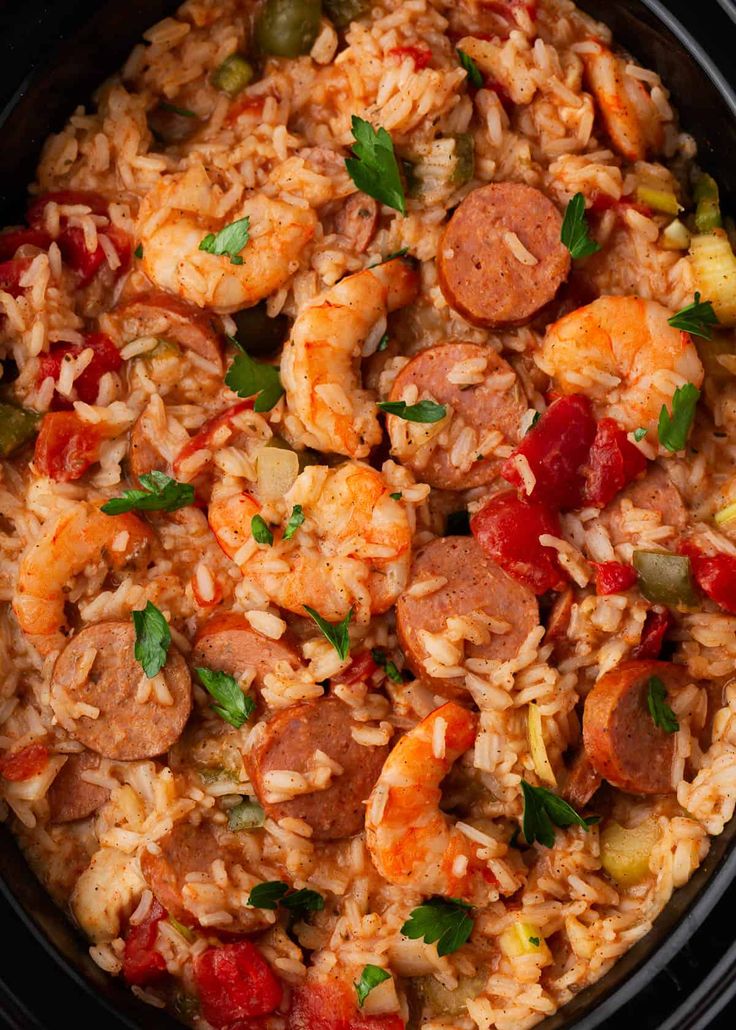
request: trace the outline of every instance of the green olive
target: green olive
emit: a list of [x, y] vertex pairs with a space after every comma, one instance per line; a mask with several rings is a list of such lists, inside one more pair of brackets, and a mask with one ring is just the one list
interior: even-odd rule
[[335, 26], [339, 29], [347, 28], [352, 21], [357, 20], [368, 13], [372, 6], [372, 0], [324, 0], [325, 11]]
[[321, 0], [266, 0], [257, 20], [255, 32], [257, 43], [262, 53], [285, 57], [295, 57], [309, 52], [318, 34], [321, 16]]
[[233, 317], [237, 328], [236, 337], [241, 346], [253, 357], [259, 358], [275, 355], [288, 336], [290, 321], [284, 314], [273, 317], [268, 316], [265, 301], [254, 306], [237, 312]]

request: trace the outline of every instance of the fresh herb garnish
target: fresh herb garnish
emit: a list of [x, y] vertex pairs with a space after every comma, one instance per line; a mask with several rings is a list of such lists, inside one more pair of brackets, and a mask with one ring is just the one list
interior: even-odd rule
[[101, 510], [107, 515], [118, 515], [135, 510], [144, 511], [161, 511], [172, 512], [193, 503], [195, 496], [195, 490], [191, 484], [179, 482], [158, 470], [153, 470], [149, 473], [143, 474], [138, 478], [142, 489], [125, 490], [120, 497], [114, 498], [102, 505]]
[[673, 711], [667, 702], [667, 691], [663, 682], [658, 676], [650, 676], [647, 685], [647, 706], [654, 724], [669, 734], [679, 731], [679, 723]]
[[643, 427], [638, 427], [633, 433], [635, 441], [639, 442], [646, 437], [648, 430]]
[[292, 538], [298, 529], [305, 521], [305, 517], [301, 504], [295, 504], [290, 515], [285, 527], [283, 535], [283, 540], [288, 540]]
[[695, 301], [677, 312], [668, 319], [668, 324], [674, 328], [687, 332], [691, 335], [708, 340], [712, 339], [712, 327], [719, 325], [719, 320], [715, 312], [711, 301], [702, 301], [700, 292], [695, 292]]
[[368, 964], [363, 967], [360, 978], [355, 984], [359, 1007], [362, 1008], [367, 997], [370, 992], [381, 983], [391, 978], [391, 974], [383, 968], [372, 964]]
[[352, 147], [353, 155], [345, 160], [345, 165], [349, 175], [358, 188], [375, 199], [399, 211], [402, 215], [406, 215], [406, 204], [404, 191], [391, 137], [387, 131], [381, 127], [376, 132], [369, 122], [353, 114], [352, 121], [352, 131], [355, 142]]
[[382, 352], [386, 350], [389, 344], [389, 333], [384, 333], [379, 342], [377, 348], [377, 352]]
[[527, 843], [531, 845], [536, 840], [548, 848], [554, 847], [555, 838], [554, 825], [562, 828], [577, 824], [587, 831], [590, 826], [598, 821], [598, 817], [583, 818], [563, 799], [546, 788], [533, 786], [522, 778], [521, 784], [524, 802], [522, 829]]
[[397, 501], [401, 500], [403, 496], [402, 492], [394, 492], [389, 494], [390, 498], [396, 501]]
[[189, 109], [175, 105], [167, 101], [163, 100], [159, 102], [159, 107], [164, 110], [187, 118], [195, 118], [197, 117], [196, 113]]
[[315, 891], [305, 888], [294, 891], [286, 895], [281, 901], [282, 907], [299, 916], [303, 916], [307, 912], [324, 910], [324, 897]]
[[258, 544], [272, 545], [274, 539], [273, 534], [268, 525], [260, 514], [254, 514], [251, 519], [251, 534]]
[[200, 241], [199, 250], [218, 256], [229, 256], [231, 264], [239, 265], [243, 264], [243, 258], [240, 253], [249, 241], [249, 231], [250, 219], [248, 215], [227, 225], [216, 233], [209, 233]]
[[309, 911], [321, 911], [324, 907], [324, 898], [318, 892], [307, 889], [293, 890], [284, 881], [267, 881], [252, 888], [249, 894], [248, 903], [251, 907], [274, 910], [280, 905], [295, 915], [301, 915]]
[[161, 611], [154, 605], [149, 600], [143, 610], [135, 610], [131, 612], [136, 638], [134, 649], [134, 657], [141, 665], [147, 677], [152, 678], [156, 676], [165, 665], [171, 641], [171, 633], [167, 622]]
[[241, 351], [236, 355], [225, 376], [225, 384], [242, 398], [255, 396], [254, 411], [261, 413], [271, 410], [285, 392], [280, 380], [278, 367], [257, 361], [251, 358], [236, 340], [230, 336], [230, 341]]
[[472, 906], [461, 900], [452, 898], [433, 898], [411, 912], [409, 918], [401, 928], [401, 933], [412, 940], [422, 938], [428, 945], [437, 941], [437, 952], [440, 957], [453, 953], [467, 941], [473, 928], [473, 920], [469, 913]]
[[377, 407], [386, 413], [394, 415], [405, 420], [420, 423], [435, 423], [441, 421], [446, 415], [446, 406], [430, 400], [423, 400], [408, 406], [405, 401], [390, 401], [378, 402]]
[[539, 411], [535, 411], [530, 423], [526, 431], [528, 433], [535, 428], [541, 417], [541, 413]]
[[345, 618], [337, 624], [330, 623], [311, 607], [304, 605], [305, 609], [325, 637], [335, 649], [340, 658], [344, 661], [348, 656], [350, 644], [348, 628], [353, 615], [352, 606]]
[[373, 659], [379, 667], [384, 669], [388, 678], [397, 683], [403, 683], [403, 676], [393, 661], [388, 658], [385, 652], [377, 648], [371, 649], [371, 655]]
[[255, 700], [248, 695], [244, 694], [237, 681], [230, 675], [224, 672], [197, 666], [195, 670], [203, 686], [217, 703], [211, 706], [218, 715], [235, 728], [240, 728], [255, 710]]
[[532, 936], [528, 937], [529, 944], [530, 943], [535, 947], [539, 947], [540, 945], [540, 938], [535, 936]]
[[668, 412], [667, 407], [663, 404], [660, 413], [658, 427], [659, 442], [668, 450], [674, 453], [684, 449], [689, 431], [695, 415], [695, 411], [700, 395], [700, 390], [691, 383], [687, 383], [675, 390], [672, 401], [672, 414]]
[[142, 259], [144, 251], [143, 252], [143, 247], [140, 242], [134, 251], [134, 256], [138, 259]]
[[181, 923], [172, 916], [168, 915], [167, 920], [174, 929], [189, 943], [193, 943], [196, 938], [195, 933], [188, 927]]
[[578, 191], [568, 203], [563, 220], [561, 231], [561, 241], [567, 248], [573, 258], [582, 258], [592, 255], [601, 249], [600, 244], [590, 237], [588, 224], [585, 212], [585, 199], [583, 194]]
[[467, 73], [467, 81], [474, 89], [480, 89], [483, 85], [483, 77], [473, 58], [460, 48], [456, 49], [460, 63]]

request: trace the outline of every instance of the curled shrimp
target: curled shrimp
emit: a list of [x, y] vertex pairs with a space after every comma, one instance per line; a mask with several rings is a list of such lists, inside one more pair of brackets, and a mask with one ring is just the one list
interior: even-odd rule
[[661, 149], [663, 140], [661, 117], [650, 95], [642, 81], [626, 73], [626, 61], [618, 57], [602, 44], [590, 41], [590, 51], [581, 54], [589, 83], [609, 136], [616, 150], [630, 161], [644, 160], [648, 151]]
[[287, 406], [313, 437], [311, 446], [353, 457], [366, 457], [372, 447], [380, 443], [382, 436], [374, 395], [361, 387], [360, 357], [373, 353], [385, 331], [387, 314], [411, 302], [418, 290], [418, 273], [411, 263], [400, 257], [346, 277], [325, 292], [299, 314], [281, 358], [281, 378], [286, 391]]
[[[240, 567], [245, 578], [257, 585], [267, 599], [288, 610], [304, 616], [304, 605], [312, 606], [322, 617], [331, 621], [343, 619], [353, 607], [356, 620], [366, 622], [371, 616], [388, 610], [405, 587], [408, 579], [413, 522], [405, 505], [390, 496], [391, 489], [380, 472], [362, 463], [348, 462], [336, 469], [312, 465], [302, 472], [284, 498], [262, 505], [248, 492], [229, 492], [226, 483], [216, 485], [208, 512], [209, 524], [222, 548]], [[252, 535], [251, 521], [257, 514], [273, 527], [273, 545], [259, 545]], [[295, 505], [300, 505], [305, 520], [290, 539], [284, 539], [284, 528]]]
[[136, 516], [128, 513], [113, 517], [106, 515], [90, 502], [80, 502], [63, 512], [55, 522], [28, 550], [21, 561], [12, 605], [20, 627], [43, 655], [63, 645], [65, 589], [88, 565], [104, 562], [116, 570], [139, 556], [152, 539], [152, 531]]
[[555, 380], [557, 387], [565, 394], [583, 392], [593, 400], [600, 414], [611, 416], [629, 431], [642, 427], [655, 431], [663, 403], [670, 410], [675, 389], [689, 382], [699, 387], [703, 380], [703, 368], [690, 335], [668, 325], [671, 312], [657, 302], [636, 297], [605, 296], [570, 313], [548, 328], [540, 355], [536, 357], [537, 364]]
[[[316, 216], [310, 208], [302, 208], [256, 193], [233, 205], [231, 190], [226, 194], [212, 182], [201, 165], [194, 165], [186, 171], [166, 177], [146, 195], [139, 212], [138, 235], [143, 253], [141, 264], [146, 274], [155, 285], [199, 306], [226, 313], [249, 307], [281, 288], [298, 268], [302, 251], [314, 234], [317, 222]], [[249, 218], [249, 239], [234, 264], [228, 254], [218, 255], [198, 249], [204, 238], [245, 217]]]
[[366, 812], [367, 844], [375, 866], [382, 877], [393, 884], [411, 886], [423, 893], [463, 898], [474, 903], [487, 903], [495, 879], [481, 853], [485, 847], [469, 837], [440, 809], [441, 783], [459, 757], [473, 747], [477, 728], [477, 716], [451, 700], [433, 711], [399, 740], [387, 758], [369, 799]]

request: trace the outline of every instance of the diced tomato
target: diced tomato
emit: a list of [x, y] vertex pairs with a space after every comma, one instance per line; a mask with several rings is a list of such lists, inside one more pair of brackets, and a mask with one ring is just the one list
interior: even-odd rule
[[84, 205], [90, 208], [92, 213], [98, 215], [108, 215], [108, 203], [102, 195], [94, 191], [76, 190], [62, 190], [44, 194], [40, 196], [29, 205], [26, 216], [29, 225], [33, 227], [43, 227], [46, 204], [53, 201], [59, 205], [69, 206], [76, 205]]
[[29, 780], [41, 773], [45, 768], [49, 759], [49, 750], [45, 745], [38, 743], [32, 743], [18, 751], [4, 755], [0, 760], [0, 773], [7, 781], [18, 782]]
[[590, 210], [595, 213], [601, 214], [608, 210], [615, 209], [618, 216], [622, 217], [627, 209], [635, 210], [641, 214], [647, 216], [651, 216], [653, 210], [646, 205], [625, 199], [617, 199], [606, 193], [596, 190], [591, 193], [591, 198]]
[[103, 247], [99, 243], [94, 251], [88, 251], [83, 230], [77, 226], [65, 228], [58, 238], [58, 244], [64, 261], [79, 277], [81, 286], [87, 285], [105, 262], [105, 253]]
[[20, 283], [20, 279], [30, 266], [32, 261], [32, 258], [18, 258], [0, 263], [0, 290], [9, 293], [14, 297], [20, 296], [22, 290]]
[[659, 659], [665, 636], [674, 621], [669, 610], [665, 609], [661, 611], [650, 609], [647, 613], [639, 644], [632, 651], [630, 656], [634, 659]]
[[[48, 376], [58, 381], [64, 357], [68, 355], [75, 357], [88, 348], [92, 348], [94, 354], [89, 364], [75, 381], [75, 388], [79, 399], [89, 404], [94, 404], [97, 398], [100, 380], [105, 373], [119, 371], [123, 363], [120, 353], [111, 339], [102, 332], [86, 335], [83, 345], [62, 345], [55, 347], [48, 354], [40, 356], [37, 380], [39, 386]], [[57, 403], [57, 408], [64, 405]]]
[[148, 913], [140, 923], [130, 926], [126, 935], [122, 970], [124, 978], [129, 985], [146, 986], [159, 981], [166, 973], [166, 964], [164, 958], [155, 948], [159, 923], [167, 917], [167, 912], [159, 902], [154, 898]]
[[253, 408], [254, 398], [249, 398], [234, 405], [223, 412], [207, 421], [182, 449], [174, 461], [173, 466], [175, 476], [184, 461], [200, 450], [209, 448], [217, 431], [224, 426], [229, 426], [232, 419], [241, 412]]
[[504, 462], [500, 472], [505, 479], [520, 490], [524, 490], [523, 479], [515, 460], [518, 455], [526, 458], [536, 482], [529, 499], [557, 509], [573, 509], [581, 506], [585, 483], [583, 470], [596, 434], [596, 424], [589, 399], [579, 393], [557, 399], [541, 417], [534, 428], [528, 432], [512, 456]]
[[349, 685], [358, 682], [366, 680], [377, 670], [378, 666], [372, 656], [370, 651], [363, 651], [354, 657], [346, 669], [331, 678], [331, 683]]
[[634, 586], [637, 581], [637, 572], [632, 566], [613, 561], [597, 563], [592, 561], [596, 571], [595, 575], [596, 591], [597, 595], [605, 595], [624, 592]]
[[51, 238], [48, 233], [43, 230], [34, 228], [27, 229], [23, 228], [0, 234], [0, 262], [12, 259], [19, 247], [26, 245], [31, 245], [43, 250], [50, 246]]
[[540, 536], [547, 534], [559, 537], [561, 533], [559, 518], [554, 509], [539, 502], [518, 498], [512, 491], [494, 495], [471, 519], [471, 530], [484, 552], [504, 569], [510, 576], [530, 587], [538, 595], [550, 590], [558, 590], [564, 587], [566, 579], [558, 563], [556, 550], [540, 543]]
[[72, 411], [47, 413], [42, 420], [35, 447], [34, 462], [38, 473], [49, 477], [58, 482], [65, 482], [75, 480], [81, 477], [87, 469], [99, 459], [102, 434], [95, 426], [84, 422]]
[[587, 462], [584, 495], [584, 502], [595, 507], [603, 508], [630, 482], [645, 470], [647, 463], [646, 457], [628, 438], [623, 429], [612, 418], [604, 418], [598, 424], [596, 433]]
[[428, 66], [432, 58], [432, 54], [429, 48], [408, 45], [392, 48], [389, 52], [389, 56], [394, 56], [401, 62], [406, 56], [412, 59], [416, 71], [422, 70]]
[[723, 553], [712, 555], [706, 555], [693, 546], [687, 544], [681, 549], [690, 557], [694, 578], [699, 588], [722, 609], [732, 614], [736, 614], [736, 557]]
[[358, 1010], [354, 991], [348, 984], [336, 979], [309, 983], [295, 989], [293, 995], [292, 1005], [287, 1024], [288, 1030], [404, 1030], [404, 1023], [398, 1015], [391, 1014], [371, 1016], [362, 1015]]
[[217, 1030], [239, 1025], [239, 1021], [269, 1014], [279, 1006], [282, 998], [282, 985], [257, 948], [246, 939], [221, 946], [209, 948], [195, 960], [194, 972], [200, 1000], [202, 1017]]

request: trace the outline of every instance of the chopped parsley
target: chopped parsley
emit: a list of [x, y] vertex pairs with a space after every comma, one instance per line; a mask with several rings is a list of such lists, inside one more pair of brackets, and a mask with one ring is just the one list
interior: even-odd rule
[[384, 333], [379, 342], [377, 348], [377, 352], [382, 352], [386, 350], [389, 344], [389, 333]]
[[535, 936], [532, 936], [528, 937], [529, 944], [530, 943], [535, 947], [539, 947], [540, 945], [540, 938]]
[[243, 264], [243, 259], [240, 253], [247, 244], [250, 237], [249, 233], [250, 219], [248, 215], [227, 225], [216, 233], [209, 233], [200, 241], [199, 250], [218, 256], [229, 256], [231, 264], [239, 265]]
[[303, 917], [307, 912], [323, 910], [324, 906], [324, 898], [316, 891], [304, 888], [297, 890], [292, 890], [284, 881], [267, 881], [252, 888], [249, 894], [248, 904], [253, 907], [274, 910], [279, 906], [290, 911], [295, 917]]
[[458, 950], [468, 939], [473, 927], [473, 919], [469, 913], [472, 906], [462, 900], [451, 898], [433, 898], [411, 911], [409, 918], [401, 927], [401, 933], [411, 939], [422, 939], [429, 944], [437, 942], [437, 952], [439, 956], [445, 956]]
[[401, 500], [403, 496], [402, 492], [394, 492], [389, 495], [391, 499], [397, 501]]
[[363, 1007], [365, 1000], [370, 992], [381, 983], [391, 978], [391, 974], [384, 968], [371, 964], [366, 964], [363, 969], [360, 978], [355, 984], [359, 1007]]
[[583, 818], [563, 799], [546, 788], [533, 786], [522, 778], [521, 784], [524, 804], [522, 828], [526, 841], [530, 845], [537, 841], [549, 848], [554, 846], [555, 837], [554, 826], [563, 828], [573, 825], [579, 825], [587, 831], [590, 825], [598, 821], [598, 817]]
[[414, 404], [408, 406], [405, 401], [390, 401], [378, 402], [377, 407], [386, 413], [394, 415], [407, 421], [419, 423], [435, 423], [441, 421], [446, 415], [446, 406], [430, 400], [422, 400]]
[[136, 510], [143, 511], [162, 511], [171, 512], [193, 503], [195, 496], [195, 490], [191, 484], [179, 482], [159, 470], [153, 470], [149, 473], [142, 474], [139, 478], [142, 489], [125, 490], [120, 497], [114, 498], [102, 505], [101, 510], [107, 515], [117, 515]]
[[568, 202], [561, 229], [561, 241], [567, 248], [573, 258], [582, 258], [592, 255], [601, 249], [600, 244], [590, 237], [588, 224], [585, 212], [585, 199], [583, 194], [579, 192]]
[[171, 635], [169, 626], [163, 614], [152, 602], [148, 601], [144, 610], [135, 610], [131, 613], [136, 637], [134, 649], [134, 657], [141, 665], [145, 674], [149, 679], [155, 677], [165, 665], [171, 641]]
[[283, 535], [283, 540], [288, 540], [292, 538], [298, 529], [305, 521], [305, 517], [301, 504], [295, 504], [290, 515], [285, 527]]
[[403, 683], [404, 681], [401, 673], [394, 662], [388, 658], [385, 652], [377, 648], [371, 649], [371, 655], [376, 664], [385, 671], [389, 679], [396, 683]]
[[273, 534], [268, 525], [260, 514], [254, 514], [251, 520], [251, 534], [258, 544], [272, 545], [274, 539]]
[[254, 410], [261, 413], [271, 410], [285, 392], [280, 380], [278, 367], [253, 360], [235, 339], [231, 337], [230, 341], [241, 351], [236, 355], [225, 376], [225, 384], [242, 398], [255, 397]]
[[143, 252], [143, 247], [140, 242], [134, 251], [134, 256], [138, 259], [142, 259], [144, 251]]
[[352, 121], [352, 132], [355, 141], [352, 148], [353, 155], [345, 160], [345, 166], [352, 180], [360, 190], [377, 200], [399, 211], [403, 215], [407, 214], [404, 190], [391, 136], [382, 126], [376, 132], [369, 122], [353, 114]]
[[639, 442], [646, 437], [647, 433], [647, 429], [643, 427], [638, 427], [633, 433], [635, 441]]
[[161, 100], [158, 106], [165, 111], [173, 113], [182, 117], [193, 119], [197, 117], [196, 113], [190, 109], [178, 106], [166, 101]]
[[476, 89], [480, 89], [483, 85], [483, 77], [473, 58], [460, 48], [457, 48], [457, 54], [461, 65], [466, 72], [469, 85]]
[[667, 692], [663, 682], [658, 676], [651, 676], [647, 684], [647, 706], [654, 724], [669, 734], [679, 731], [679, 723], [673, 711], [667, 702]]
[[674, 453], [684, 449], [689, 431], [695, 415], [695, 411], [700, 395], [700, 390], [691, 383], [687, 383], [675, 390], [672, 401], [672, 414], [668, 412], [667, 407], [663, 404], [660, 413], [658, 425], [658, 434], [660, 443], [668, 450]]
[[195, 670], [204, 688], [217, 703], [211, 706], [218, 715], [235, 728], [240, 728], [255, 710], [255, 700], [248, 695], [244, 694], [238, 682], [230, 675], [224, 672], [197, 666]]
[[712, 327], [719, 325], [719, 320], [710, 301], [702, 301], [700, 292], [695, 292], [695, 301], [677, 312], [668, 319], [668, 324], [674, 328], [687, 332], [691, 335], [708, 340], [712, 339]]
[[335, 649], [341, 660], [345, 661], [349, 653], [350, 644], [348, 628], [353, 616], [352, 606], [345, 618], [337, 624], [330, 623], [311, 607], [304, 605], [305, 609], [325, 637]]

